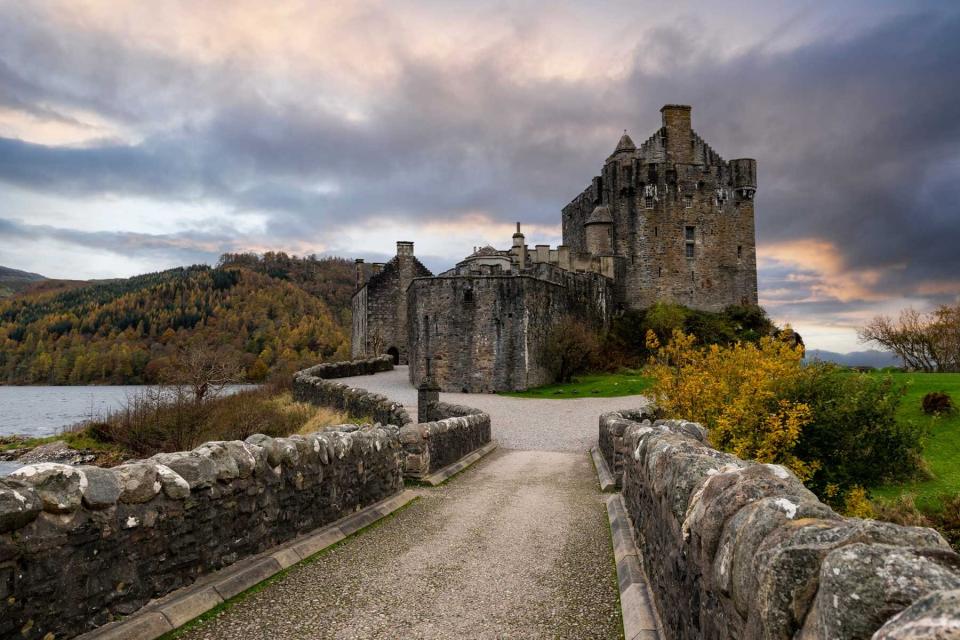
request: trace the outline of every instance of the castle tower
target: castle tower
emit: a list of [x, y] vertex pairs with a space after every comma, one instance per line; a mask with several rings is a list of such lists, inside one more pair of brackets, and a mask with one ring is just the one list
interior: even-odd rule
[[756, 262], [753, 197], [757, 187], [757, 161], [750, 159], [724, 160], [692, 128], [692, 108], [687, 105], [666, 104], [661, 110], [662, 126], [638, 147], [625, 132], [588, 187], [562, 210], [563, 244], [569, 247], [572, 256], [607, 254], [616, 265], [618, 306], [641, 310], [663, 299], [699, 309], [718, 311], [731, 304], [757, 304]]
[[611, 215], [609, 207], [605, 205], [600, 205], [595, 208], [591, 215], [584, 224], [585, 230], [587, 252], [593, 255], [606, 255], [611, 253], [611, 233], [613, 225], [613, 219]]

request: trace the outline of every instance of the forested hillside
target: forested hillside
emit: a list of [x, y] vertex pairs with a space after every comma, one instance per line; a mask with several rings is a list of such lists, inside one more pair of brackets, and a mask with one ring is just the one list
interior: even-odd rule
[[[202, 345], [237, 360], [250, 381], [262, 379], [272, 370], [293, 368], [349, 355], [349, 293], [346, 306], [331, 310], [323, 298], [342, 303], [340, 265], [348, 262], [289, 258], [283, 254], [273, 254], [272, 262], [249, 256], [223, 261], [223, 267], [193, 266], [95, 284], [64, 292], [22, 296], [0, 301], [0, 382], [10, 384], [140, 383], [157, 381], [173, 355], [186, 344]], [[333, 284], [314, 283], [315, 295], [296, 283], [315, 275], [320, 280], [326, 279], [321, 265], [330, 263], [336, 275]], [[286, 271], [268, 275], [274, 264], [287, 264]]]
[[324, 301], [329, 308], [336, 314], [341, 325], [349, 330], [351, 302], [356, 280], [354, 263], [344, 258], [307, 256], [302, 258], [281, 252], [267, 252], [261, 255], [253, 253], [224, 254], [220, 259], [219, 264], [220, 268], [241, 267], [275, 278], [289, 281]]

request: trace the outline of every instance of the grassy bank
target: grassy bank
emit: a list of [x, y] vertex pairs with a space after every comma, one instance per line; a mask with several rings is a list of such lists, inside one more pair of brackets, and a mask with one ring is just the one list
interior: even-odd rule
[[907, 420], [928, 428], [929, 437], [924, 449], [924, 458], [930, 477], [926, 479], [875, 488], [871, 492], [874, 497], [893, 498], [906, 493], [915, 495], [918, 506], [939, 507], [943, 495], [960, 493], [960, 411], [944, 416], [928, 416], [921, 411], [921, 401], [924, 395], [932, 391], [943, 391], [949, 394], [956, 404], [960, 404], [960, 373], [892, 373], [894, 379], [907, 384], [907, 391], [897, 415], [898, 419]]
[[67, 428], [60, 435], [24, 440], [0, 440], [0, 449], [31, 449], [60, 439], [72, 448], [96, 453], [96, 465], [111, 466], [132, 458], [145, 458], [157, 453], [192, 449], [204, 442], [216, 440], [242, 440], [258, 432], [275, 437], [315, 432], [327, 426], [353, 422], [370, 422], [329, 409], [295, 401], [289, 391], [265, 386], [225, 396], [213, 398], [197, 404], [188, 394], [161, 394], [154, 390], [148, 390], [130, 399], [124, 408], [104, 416]]
[[650, 385], [650, 380], [637, 371], [627, 371], [613, 374], [592, 374], [577, 376], [572, 383], [558, 383], [530, 389], [520, 392], [508, 392], [500, 394], [513, 397], [547, 399], [563, 399], [587, 397], [615, 397], [642, 394]]

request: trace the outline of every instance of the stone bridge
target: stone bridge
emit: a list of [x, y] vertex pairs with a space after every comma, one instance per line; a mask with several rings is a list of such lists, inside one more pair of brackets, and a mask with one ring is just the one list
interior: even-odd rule
[[649, 421], [643, 397], [567, 400], [531, 400], [488, 395], [445, 394], [421, 423], [410, 419], [420, 408], [404, 369], [376, 360], [307, 369], [297, 376], [296, 394], [395, 426], [344, 426], [309, 436], [216, 443], [107, 470], [49, 465], [26, 468], [0, 487], [0, 638], [157, 638], [179, 626], [177, 638], [715, 638], [960, 638], [960, 560], [934, 531], [841, 517], [819, 502], [783, 467], [748, 463], [709, 448], [701, 427], [685, 421]]

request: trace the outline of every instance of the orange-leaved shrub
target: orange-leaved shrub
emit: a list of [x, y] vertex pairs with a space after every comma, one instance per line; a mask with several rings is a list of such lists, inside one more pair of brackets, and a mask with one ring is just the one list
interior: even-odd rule
[[785, 465], [806, 481], [818, 467], [819, 462], [802, 460], [792, 453], [804, 427], [812, 420], [811, 412], [806, 404], [789, 400], [786, 391], [802, 374], [802, 349], [771, 337], [762, 337], [758, 343], [737, 343], [731, 346], [709, 345], [698, 349], [693, 337], [675, 329], [671, 341], [661, 346], [652, 331], [648, 335], [648, 347], [656, 350], [647, 372], [654, 380], [652, 393], [658, 408], [664, 415], [698, 421], [707, 428], [711, 442], [716, 447], [742, 458]]
[[693, 337], [676, 330], [667, 344], [662, 346], [652, 332], [647, 336], [654, 355], [646, 371], [654, 380], [651, 393], [662, 416], [690, 419], [706, 426], [712, 446], [746, 459], [786, 465], [823, 500], [853, 515], [864, 515], [865, 488], [917, 473], [925, 432], [908, 422], [898, 421], [895, 415], [904, 391], [888, 376], [875, 376], [847, 371], [826, 363], [803, 363], [803, 352], [786, 330], [777, 337], [763, 337], [757, 342], [699, 346]]

